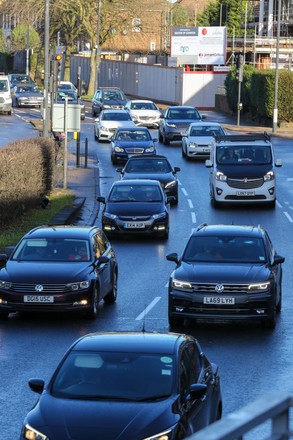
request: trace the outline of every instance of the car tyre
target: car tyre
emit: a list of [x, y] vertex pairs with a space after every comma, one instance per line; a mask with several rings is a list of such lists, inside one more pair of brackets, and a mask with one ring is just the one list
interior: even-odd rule
[[96, 117], [96, 111], [95, 113], [94, 109], [92, 109], [92, 117]]
[[160, 131], [159, 132], [159, 136], [158, 134], [159, 140], [161, 142], [163, 142], [163, 137]]
[[270, 316], [263, 321], [262, 322], [262, 326], [267, 329], [271, 329], [271, 330], [275, 329], [276, 325], [276, 319], [277, 307], [274, 303], [274, 307], [272, 312]]
[[117, 159], [115, 157], [111, 155], [111, 161], [113, 165], [117, 165], [118, 163]]
[[115, 269], [113, 276], [112, 284], [112, 288], [110, 292], [104, 297], [104, 301], [107, 303], [113, 303], [116, 301], [117, 297], [117, 284], [118, 278], [116, 270]]
[[276, 204], [276, 200], [274, 200], [269, 202], [268, 203], [268, 208], [273, 209], [275, 208]]
[[165, 145], [169, 145], [170, 143], [170, 142], [166, 136], [165, 132], [164, 134], [163, 132], [163, 144]]
[[99, 291], [97, 286], [95, 284], [94, 290], [92, 295], [90, 307], [87, 312], [87, 318], [92, 319], [96, 319], [98, 314], [99, 296]]
[[185, 158], [186, 156], [186, 151], [185, 153], [184, 149], [182, 144], [182, 157]]

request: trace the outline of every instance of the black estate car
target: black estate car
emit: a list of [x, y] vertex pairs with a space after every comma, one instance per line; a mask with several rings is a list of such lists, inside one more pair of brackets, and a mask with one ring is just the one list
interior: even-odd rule
[[146, 156], [148, 157], [135, 156], [131, 157], [123, 168], [117, 168], [117, 172], [120, 172], [122, 180], [131, 179], [151, 179], [158, 180], [160, 183], [167, 196], [173, 196], [174, 198], [171, 203], [176, 204], [178, 203], [178, 183], [177, 174], [180, 170], [180, 167], [172, 167], [170, 163], [166, 157], [161, 155]]
[[42, 226], [34, 229], [27, 233], [19, 242], [9, 258], [6, 254], [0, 254], [0, 317], [7, 317], [10, 313], [19, 311], [42, 312], [81, 312], [90, 318], [96, 318], [99, 302], [103, 299], [107, 302], [115, 302], [117, 294], [117, 286], [118, 268], [114, 250], [104, 233], [96, 227], [80, 226]]
[[29, 379], [29, 388], [41, 396], [24, 420], [20, 439], [82, 440], [144, 440], [177, 440], [185, 438], [221, 418], [222, 406], [221, 383], [217, 365], [210, 362], [204, 354], [197, 340], [191, 336], [173, 333], [127, 332], [112, 332], [110, 333], [93, 333], [82, 337], [72, 344], [61, 360], [48, 384], [40, 379]]
[[172, 141], [182, 141], [182, 132], [186, 132], [190, 124], [194, 122], [199, 122], [206, 118], [206, 115], [201, 115], [195, 107], [189, 106], [171, 106], [166, 109], [165, 113], [161, 117], [159, 129], [159, 141], [167, 145]]
[[127, 98], [122, 90], [116, 87], [100, 87], [95, 93], [92, 102], [92, 116], [99, 115], [102, 110], [109, 109], [124, 109], [124, 107], [127, 102]]
[[102, 215], [102, 226], [103, 230], [109, 237], [113, 235], [139, 234], [152, 235], [158, 237], [168, 238], [169, 232], [169, 203], [171, 198], [166, 196], [159, 182], [155, 180], [137, 179], [133, 180], [122, 180], [114, 182], [112, 186], [107, 200], [103, 197], [98, 197], [97, 200], [105, 205]]
[[184, 318], [201, 319], [233, 319], [260, 320], [265, 327], [274, 328], [276, 323], [276, 313], [281, 310], [282, 298], [282, 264], [285, 259], [277, 254], [266, 231], [262, 227], [233, 225], [208, 225], [204, 224], [192, 232], [181, 257], [174, 253], [167, 255], [167, 260], [174, 261], [177, 265], [170, 278], [169, 285], [169, 297], [168, 306], [169, 322], [171, 326], [181, 322]]

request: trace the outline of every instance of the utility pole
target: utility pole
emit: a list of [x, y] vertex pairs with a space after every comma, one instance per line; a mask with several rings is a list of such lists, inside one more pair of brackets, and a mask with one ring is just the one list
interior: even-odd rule
[[49, 0], [45, 0], [45, 21], [44, 44], [44, 96], [43, 119], [43, 136], [48, 138], [49, 134], [49, 126], [50, 118], [48, 105], [49, 87], [49, 73], [50, 68], [49, 51]]
[[280, 32], [281, 10], [281, 0], [278, 0], [278, 9], [277, 30], [276, 52], [275, 74], [275, 79], [274, 100], [273, 121], [272, 133], [276, 133], [277, 131], [278, 119], [278, 81], [279, 59], [279, 52], [280, 36]]
[[241, 84], [243, 80], [243, 67], [244, 57], [242, 54], [238, 54], [237, 56], [236, 63], [236, 78], [238, 81], [238, 90], [237, 109], [237, 127], [241, 126], [240, 125], [240, 113], [242, 109], [241, 96]]
[[99, 67], [100, 59], [100, 47], [99, 43], [100, 37], [100, 26], [101, 22], [100, 18], [101, 12], [101, 0], [98, 0], [98, 14], [97, 33], [97, 38], [96, 57], [96, 73], [95, 90], [97, 90], [98, 86]]
[[30, 53], [29, 40], [29, 25], [27, 25], [26, 34], [26, 75], [29, 75], [29, 62], [30, 56], [29, 58]]

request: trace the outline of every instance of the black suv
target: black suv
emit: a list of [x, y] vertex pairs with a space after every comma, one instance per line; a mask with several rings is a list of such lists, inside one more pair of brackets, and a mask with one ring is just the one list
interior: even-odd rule
[[235, 319], [260, 320], [265, 327], [274, 329], [276, 322], [276, 313], [281, 310], [282, 296], [282, 264], [286, 259], [277, 254], [266, 231], [262, 227], [233, 225], [209, 225], [203, 224], [193, 231], [180, 259], [176, 253], [167, 255], [167, 260], [176, 262], [177, 266], [171, 275], [169, 283], [169, 300], [168, 304], [169, 322], [171, 326], [182, 322], [185, 318], [206, 319]]
[[165, 113], [161, 117], [159, 129], [159, 141], [167, 145], [172, 141], [181, 141], [183, 136], [182, 132], [187, 132], [190, 124], [194, 122], [199, 122], [206, 118], [206, 116], [199, 113], [197, 109], [191, 106], [171, 106], [166, 109]]
[[105, 88], [101, 87], [96, 91], [92, 100], [92, 116], [94, 117], [100, 114], [101, 111], [105, 109], [124, 109], [127, 99], [124, 93], [121, 89], [115, 87], [111, 87]]
[[9, 258], [6, 254], [0, 254], [0, 317], [8, 317], [9, 313], [18, 311], [41, 312], [70, 312], [77, 311], [93, 319], [97, 317], [99, 303], [102, 299], [106, 302], [111, 303], [116, 302], [118, 269], [115, 253], [103, 231], [96, 227], [82, 226], [42, 226], [29, 231], [19, 242]]

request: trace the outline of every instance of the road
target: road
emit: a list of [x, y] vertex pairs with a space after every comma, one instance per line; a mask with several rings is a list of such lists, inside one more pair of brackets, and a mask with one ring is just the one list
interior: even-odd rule
[[[28, 389], [27, 380], [32, 377], [48, 380], [67, 347], [80, 336], [95, 331], [135, 330], [168, 331], [167, 306], [167, 290], [168, 276], [175, 266], [164, 258], [170, 252], [181, 252], [192, 229], [202, 223], [260, 224], [267, 229], [278, 252], [286, 257], [283, 273], [283, 308], [274, 331], [263, 330], [258, 324], [220, 322], [211, 324], [203, 323], [181, 327], [175, 330], [196, 336], [209, 359], [219, 364], [223, 390], [224, 416], [274, 389], [293, 393], [292, 371], [293, 365], [291, 320], [293, 309], [290, 293], [293, 280], [292, 265], [293, 192], [292, 181], [292, 156], [293, 140], [273, 138], [276, 156], [283, 160], [283, 167], [278, 170], [278, 202], [275, 210], [258, 207], [232, 207], [216, 210], [211, 207], [209, 199], [208, 179], [209, 171], [202, 162], [187, 162], [181, 155], [181, 148], [179, 143], [168, 146], [158, 144], [157, 152], [168, 156], [173, 166], [179, 166], [181, 171], [178, 175], [180, 183], [179, 204], [170, 209], [170, 240], [131, 239], [111, 240], [116, 250], [119, 266], [118, 300], [115, 305], [101, 304], [98, 319], [94, 322], [74, 316], [50, 315], [43, 316], [14, 314], [6, 321], [0, 322], [0, 440], [14, 440], [18, 438], [23, 418], [38, 397]], [[110, 161], [110, 144], [95, 142], [93, 135], [93, 119], [88, 115], [82, 125], [81, 138], [89, 137], [89, 153], [99, 157], [101, 195], [107, 196], [111, 183], [120, 177]], [[13, 139], [11, 127], [18, 127], [18, 133], [37, 135], [25, 121], [29, 112], [22, 111], [22, 120], [13, 114], [9, 127], [5, 127], [4, 138]], [[151, 130], [153, 137], [157, 137], [157, 130]], [[101, 227], [101, 220], [98, 216], [96, 224]]]

